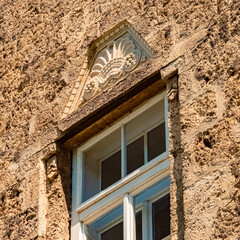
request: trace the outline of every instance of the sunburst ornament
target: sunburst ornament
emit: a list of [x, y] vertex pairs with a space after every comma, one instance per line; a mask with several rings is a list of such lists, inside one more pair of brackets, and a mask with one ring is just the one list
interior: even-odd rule
[[104, 50], [99, 53], [93, 65], [88, 82], [85, 86], [82, 98], [85, 100], [91, 99], [98, 91], [103, 89], [110, 85], [114, 84], [118, 80], [123, 77], [128, 73], [135, 69], [144, 58], [141, 51], [137, 48], [133, 41], [130, 37], [125, 36], [120, 38], [115, 41], [111, 41]]
[[[137, 32], [127, 20], [123, 20], [113, 28], [94, 41], [90, 49], [90, 54], [83, 59], [79, 74], [73, 86], [71, 94], [65, 107], [62, 116], [64, 118], [77, 109], [85, 102], [95, 97], [100, 92], [119, 81], [125, 78], [127, 74], [137, 68], [140, 64], [153, 56], [153, 51], [146, 42]], [[88, 56], [93, 56], [93, 58], [89, 58]]]

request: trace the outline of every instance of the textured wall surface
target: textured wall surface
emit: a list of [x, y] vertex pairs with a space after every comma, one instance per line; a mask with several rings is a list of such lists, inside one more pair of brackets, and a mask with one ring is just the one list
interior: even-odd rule
[[237, 240], [240, 234], [239, 226], [240, 196], [239, 167], [240, 151], [240, 7], [239, 0], [121, 0], [85, 0], [60, 1], [40, 0], [0, 0], [0, 7], [0, 195], [0, 239], [69, 239], [70, 204], [71, 194], [70, 153], [62, 151], [58, 158], [51, 158], [52, 153], [59, 152], [59, 147], [53, 142], [62, 134], [59, 125], [61, 115], [90, 43], [123, 19], [127, 19], [155, 51], [155, 66], [162, 67], [180, 57], [184, 60], [178, 71], [178, 80], [179, 96], [169, 104], [169, 117], [171, 162], [172, 170], [171, 203], [172, 239], [218, 239]]

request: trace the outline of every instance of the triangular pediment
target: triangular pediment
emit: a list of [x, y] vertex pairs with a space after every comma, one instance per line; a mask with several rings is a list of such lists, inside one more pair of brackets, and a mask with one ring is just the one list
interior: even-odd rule
[[153, 55], [153, 52], [146, 42], [134, 29], [126, 20], [123, 21], [98, 39], [94, 41], [92, 49], [96, 49], [92, 55], [94, 57], [91, 59], [86, 58], [82, 64], [79, 76], [73, 87], [72, 91], [65, 108], [62, 118], [63, 118], [77, 109], [85, 102], [95, 97], [98, 93], [119, 81], [125, 77], [132, 71], [138, 67], [141, 63], [145, 61]]

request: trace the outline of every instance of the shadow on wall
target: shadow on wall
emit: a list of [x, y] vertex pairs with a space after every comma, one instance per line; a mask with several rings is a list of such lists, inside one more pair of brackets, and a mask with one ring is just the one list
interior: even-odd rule
[[[173, 100], [169, 102], [170, 114], [169, 118], [171, 123], [169, 131], [170, 131], [172, 139], [172, 149], [170, 150], [173, 157], [173, 172], [172, 176], [176, 185], [176, 196], [172, 199], [175, 199], [177, 205], [176, 209], [177, 231], [177, 235], [179, 240], [184, 240], [185, 226], [184, 206], [183, 191], [183, 183], [182, 178], [183, 180], [182, 167], [182, 159], [183, 150], [181, 146], [181, 135], [180, 114], [179, 110], [180, 106], [179, 100], [177, 95]], [[168, 86], [168, 93], [173, 89], [178, 89], [178, 77], [174, 77], [169, 81]]]
[[[57, 152], [55, 157], [50, 158], [47, 162], [47, 194], [48, 202], [46, 234], [47, 239], [53, 239], [53, 236], [60, 239], [65, 238], [63, 239], [69, 238], [70, 234], [71, 218], [71, 183], [72, 185], [71, 176], [71, 156], [70, 151], [66, 150], [62, 144], [57, 143]], [[57, 222], [58, 228], [55, 227]]]

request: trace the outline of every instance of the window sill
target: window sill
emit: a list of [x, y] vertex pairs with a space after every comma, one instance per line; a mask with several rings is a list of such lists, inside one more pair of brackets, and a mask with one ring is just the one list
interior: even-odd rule
[[130, 193], [136, 195], [149, 186], [150, 186], [157, 182], [161, 179], [169, 174], [169, 157], [168, 152], [164, 152], [164, 153], [154, 159], [133, 172], [127, 176], [88, 200], [80, 205], [77, 211], [78, 214], [81, 213], [79, 216], [79, 220], [87, 224], [95, 220], [100, 216], [121, 204], [123, 199], [122, 196], [126, 193]]

